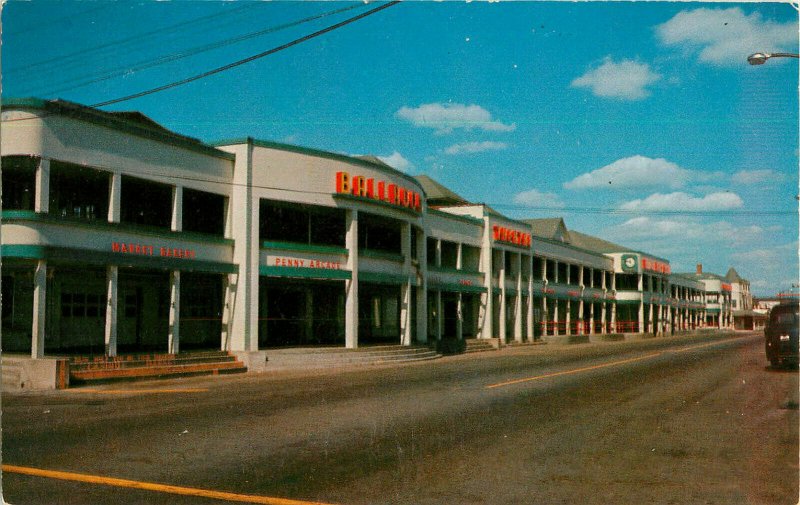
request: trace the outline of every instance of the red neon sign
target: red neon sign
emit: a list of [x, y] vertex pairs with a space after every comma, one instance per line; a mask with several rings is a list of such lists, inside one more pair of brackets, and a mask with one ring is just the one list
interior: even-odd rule
[[531, 234], [515, 230], [498, 225], [494, 225], [492, 229], [493, 233], [493, 239], [496, 241], [509, 243], [515, 245], [526, 247], [530, 247], [531, 243]]
[[195, 250], [182, 248], [158, 247], [147, 244], [138, 244], [132, 243], [112, 242], [111, 249], [115, 253], [134, 255], [152, 256], [169, 257], [183, 259], [193, 259], [197, 256]]
[[664, 274], [671, 274], [671, 268], [669, 264], [660, 261], [643, 258], [641, 260], [642, 269]]
[[361, 176], [352, 176], [347, 172], [341, 171], [336, 173], [336, 178], [335, 189], [337, 194], [350, 194], [354, 196], [382, 201], [390, 204], [411, 209], [418, 212], [421, 211], [421, 197], [419, 193], [394, 184]]

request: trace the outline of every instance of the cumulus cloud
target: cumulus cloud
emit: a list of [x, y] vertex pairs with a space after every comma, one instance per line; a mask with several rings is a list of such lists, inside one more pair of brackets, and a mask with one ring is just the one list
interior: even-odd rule
[[647, 244], [680, 244], [681, 248], [688, 249], [695, 245], [706, 244], [714, 244], [723, 250], [735, 245], [750, 244], [763, 240], [766, 231], [758, 225], [736, 226], [726, 221], [718, 221], [708, 222], [691, 219], [658, 219], [646, 216], [632, 218], [609, 229], [612, 240], [629, 240]]
[[734, 173], [731, 181], [737, 184], [748, 185], [771, 183], [781, 182], [784, 178], [784, 175], [771, 169], [762, 169], [758, 170], [744, 170]]
[[674, 192], [667, 194], [655, 193], [644, 199], [638, 199], [624, 203], [620, 208], [624, 210], [645, 211], [679, 210], [684, 211], [714, 211], [740, 208], [744, 205], [742, 199], [734, 193], [728, 192], [718, 192], [709, 194], [702, 197], [696, 197], [683, 192]]
[[562, 208], [566, 205], [564, 203], [557, 194], [550, 192], [542, 192], [534, 188], [529, 190], [518, 193], [513, 197], [513, 203], [542, 208]]
[[379, 159], [388, 165], [398, 170], [405, 172], [413, 168], [413, 164], [407, 159], [401, 155], [398, 151], [394, 151], [391, 155], [387, 156], [378, 156]]
[[671, 189], [676, 189], [684, 187], [688, 181], [699, 178], [697, 173], [679, 166], [662, 158], [654, 159], [639, 155], [636, 155], [618, 160], [606, 166], [581, 175], [563, 184], [565, 189], [594, 189], [598, 188], [619, 189], [647, 187], [667, 187]]
[[445, 153], [451, 155], [470, 154], [488, 151], [504, 150], [508, 148], [508, 144], [502, 142], [485, 141], [481, 142], [471, 142], [452, 145], [445, 150]]
[[758, 50], [774, 52], [796, 50], [798, 27], [797, 22], [779, 23], [765, 19], [757, 12], [747, 15], [738, 7], [723, 9], [702, 8], [680, 12], [666, 22], [656, 27], [656, 33], [661, 42], [666, 45], [682, 47], [699, 52], [699, 61], [716, 65], [742, 66], [744, 57]]
[[516, 124], [506, 124], [493, 119], [491, 113], [482, 107], [474, 104], [468, 105], [453, 103], [430, 103], [414, 107], [403, 106], [395, 113], [398, 118], [408, 121], [418, 127], [432, 128], [439, 134], [451, 133], [454, 129], [461, 128], [469, 130], [476, 128], [486, 131], [499, 132], [508, 132], [516, 129]]
[[600, 97], [627, 100], [639, 100], [649, 96], [648, 86], [660, 80], [662, 76], [652, 71], [648, 64], [638, 62], [630, 60], [623, 60], [617, 63], [607, 56], [599, 67], [588, 70], [585, 74], [573, 80], [570, 86], [574, 87], [589, 88], [593, 94]]

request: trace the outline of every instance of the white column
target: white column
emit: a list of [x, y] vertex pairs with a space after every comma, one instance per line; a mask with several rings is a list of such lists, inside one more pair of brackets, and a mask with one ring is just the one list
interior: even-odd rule
[[526, 310], [527, 314], [527, 326], [526, 330], [527, 336], [527, 340], [532, 343], [535, 339], [534, 324], [534, 293], [533, 278], [534, 274], [533, 269], [533, 255], [531, 254], [528, 258], [529, 269], [528, 270], [528, 294]]
[[[456, 336], [458, 340], [463, 340], [463, 297], [461, 292], [457, 293], [456, 314]], [[457, 245], [456, 267], [459, 271], [463, 269], [463, 244], [459, 242]]]
[[168, 354], [177, 354], [179, 351], [180, 329], [180, 271], [175, 270], [170, 273], [170, 295], [169, 318], [168, 349]]
[[607, 322], [607, 315], [608, 305], [606, 301], [603, 301], [601, 305], [601, 334], [605, 334], [608, 333]]
[[50, 188], [50, 159], [40, 158], [35, 173], [35, 192], [34, 211], [38, 213], [49, 213]]
[[183, 199], [183, 187], [179, 186], [173, 187], [173, 199], [172, 212], [171, 229], [174, 231], [182, 231], [182, 213], [183, 207], [182, 203]]
[[572, 335], [571, 322], [571, 303], [572, 303], [571, 299], [566, 299], [565, 319], [566, 335]]
[[357, 348], [358, 346], [358, 273], [358, 210], [346, 210], [346, 247], [348, 251], [347, 262], [347, 268], [351, 273], [351, 278], [346, 280], [345, 287], [346, 291], [345, 310], [345, 340], [346, 348]]
[[611, 327], [612, 333], [618, 333], [616, 325], [616, 316], [617, 306], [616, 302], [612, 302], [611, 305], [611, 312], [610, 316], [611, 320]]
[[[435, 333], [437, 341], [442, 339], [443, 331], [443, 306], [442, 301], [441, 288], [439, 287], [436, 291], [436, 312], [435, 325], [436, 323]], [[436, 240], [435, 255], [435, 265], [437, 269], [441, 268], [442, 260], [442, 241], [438, 239]]]
[[484, 284], [485, 292], [481, 294], [482, 303], [481, 304], [482, 309], [481, 332], [482, 338], [493, 338], [493, 300], [494, 296], [493, 289], [493, 252], [490, 237], [490, 230], [488, 221], [485, 217], [481, 254], [482, 262], [482, 270], [484, 274]]
[[595, 318], [594, 320], [595, 315], [594, 310], [595, 306], [595, 302], [590, 302], [589, 305], [589, 334], [591, 335], [595, 334]]
[[517, 342], [523, 342], [522, 323], [523, 314], [522, 311], [522, 261], [521, 263], [522, 253], [514, 253], [513, 259], [516, 272], [516, 279], [515, 286], [517, 293], [515, 300], [514, 317], [514, 340]]
[[410, 346], [412, 341], [411, 306], [411, 294], [413, 288], [411, 284], [411, 225], [404, 221], [401, 225], [401, 253], [403, 256], [403, 273], [406, 277], [406, 281], [401, 286], [400, 302], [401, 302], [400, 316], [401, 332], [401, 345]]
[[122, 178], [120, 173], [113, 173], [110, 180], [108, 218], [107, 217], [108, 222], [115, 223], [120, 222], [121, 212], [121, 190]]
[[499, 319], [498, 337], [500, 343], [506, 343], [507, 339], [506, 316], [507, 306], [505, 282], [506, 278], [505, 259], [506, 250], [500, 250], [500, 263], [499, 278], [500, 296]]
[[107, 296], [105, 326], [105, 355], [111, 357], [116, 356], [117, 352], [117, 331], [118, 309], [118, 266], [109, 266], [107, 269]]
[[418, 277], [419, 284], [417, 288], [416, 306], [417, 322], [417, 340], [423, 343], [427, 342], [427, 335], [428, 331], [427, 324], [428, 317], [427, 284], [427, 237], [422, 230], [417, 232], [417, 248], [418, 270], [420, 274]]
[[44, 357], [44, 352], [46, 324], [47, 280], [47, 264], [45, 260], [38, 260], [34, 273], [33, 300], [33, 313], [32, 328], [31, 357], [35, 359]]

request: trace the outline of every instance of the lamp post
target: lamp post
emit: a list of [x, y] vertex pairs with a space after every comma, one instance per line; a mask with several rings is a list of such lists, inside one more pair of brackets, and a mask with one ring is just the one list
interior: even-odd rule
[[778, 57], [796, 58], [800, 58], [800, 54], [790, 53], [755, 53], [748, 56], [747, 61], [752, 65], [761, 65], [765, 63], [768, 59]]

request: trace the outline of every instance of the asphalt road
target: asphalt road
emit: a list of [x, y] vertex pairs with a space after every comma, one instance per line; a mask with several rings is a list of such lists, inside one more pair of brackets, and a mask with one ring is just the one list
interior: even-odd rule
[[[376, 368], [185, 379], [2, 397], [3, 496], [12, 504], [215, 504], [237, 502], [288, 504], [280, 499], [339, 504], [742, 504], [794, 504], [798, 502], [798, 371], [767, 368], [761, 334], [650, 339], [638, 342], [568, 346], [537, 346], [445, 358], [424, 364]], [[24, 475], [30, 469], [81, 474]], [[181, 486], [177, 488], [140, 489], [154, 484]]]

